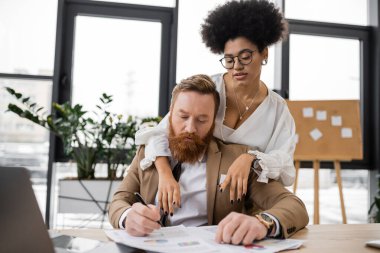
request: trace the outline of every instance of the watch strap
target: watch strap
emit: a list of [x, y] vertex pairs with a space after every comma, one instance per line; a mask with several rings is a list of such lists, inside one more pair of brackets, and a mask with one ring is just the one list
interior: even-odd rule
[[271, 221], [271, 222], [264, 219], [263, 216], [266, 214], [256, 214], [255, 216], [261, 224], [262, 223], [267, 229], [267, 235], [265, 236], [269, 236], [272, 232], [275, 225], [275, 224], [274, 220], [270, 217], [266, 215], [267, 219], [269, 218]]

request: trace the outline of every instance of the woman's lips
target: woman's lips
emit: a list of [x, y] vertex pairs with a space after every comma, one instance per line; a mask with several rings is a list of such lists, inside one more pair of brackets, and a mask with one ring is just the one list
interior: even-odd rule
[[239, 80], [244, 80], [246, 78], [247, 74], [248, 73], [236, 73], [233, 75], [235, 79], [241, 81]]

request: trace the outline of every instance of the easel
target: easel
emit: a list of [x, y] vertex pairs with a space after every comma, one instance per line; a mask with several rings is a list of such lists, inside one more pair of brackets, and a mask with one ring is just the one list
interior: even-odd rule
[[[341, 209], [343, 224], [347, 223], [342, 187], [341, 168], [341, 161], [350, 161], [356, 159], [360, 160], [363, 156], [362, 151], [362, 140], [361, 136], [359, 100], [321, 100], [319, 101], [287, 101], [288, 106], [296, 124], [296, 132], [298, 136], [298, 141], [295, 152], [294, 157], [296, 172], [295, 182], [293, 188], [294, 193], [296, 193], [298, 180], [298, 175], [301, 161], [312, 161], [314, 173], [314, 224], [319, 224], [319, 170], [321, 161], [333, 161], [336, 174], [340, 198]], [[341, 130], [344, 128], [351, 130], [351, 136], [343, 138]], [[311, 132], [316, 130], [322, 134], [316, 138], [311, 136]], [[332, 116], [341, 118], [339, 123], [332, 124]], [[304, 110], [312, 111], [312, 115], [305, 116]], [[317, 112], [324, 114], [318, 120], [317, 116]]]
[[[319, 177], [320, 161], [318, 160], [313, 160], [314, 180], [314, 224], [318, 224], [320, 223], [319, 216], [320, 218], [319, 211]], [[342, 185], [341, 170], [341, 166], [340, 161], [336, 160], [334, 160], [334, 166], [336, 174], [338, 187], [340, 198], [340, 202], [342, 217], [343, 224], [347, 224], [347, 221], [344, 201]], [[293, 190], [294, 194], [296, 194], [298, 178], [298, 175], [301, 161], [299, 160], [295, 160], [295, 166], [296, 172], [295, 181], [293, 186]]]

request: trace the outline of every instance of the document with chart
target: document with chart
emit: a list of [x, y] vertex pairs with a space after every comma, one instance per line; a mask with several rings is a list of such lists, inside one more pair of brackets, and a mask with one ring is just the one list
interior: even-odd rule
[[181, 226], [165, 227], [155, 231], [149, 235], [144, 237], [137, 237], [131, 236], [123, 230], [107, 230], [105, 231], [108, 237], [118, 243], [137, 248], [153, 251], [167, 253], [178, 252], [185, 253], [189, 252], [194, 253], [229, 252], [255, 253], [253, 252], [269, 253], [276, 252], [287, 249], [294, 249], [299, 248], [302, 244], [303, 240], [294, 240], [290, 239], [282, 240], [271, 239], [263, 240], [253, 243], [250, 245], [238, 245], [220, 244], [216, 243], [214, 239], [217, 226], [190, 227]]

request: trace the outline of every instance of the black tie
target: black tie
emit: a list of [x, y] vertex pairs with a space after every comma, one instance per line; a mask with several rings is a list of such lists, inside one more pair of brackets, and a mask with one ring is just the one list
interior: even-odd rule
[[178, 162], [173, 169], [172, 173], [176, 181], [178, 182], [180, 178], [182, 171], [181, 162]]
[[[180, 178], [182, 171], [181, 162], [178, 162], [175, 166], [172, 171], [172, 173], [176, 181], [178, 182]], [[165, 215], [165, 214], [161, 216], [161, 223], [165, 226], [166, 226], [167, 216], [169, 215]]]

